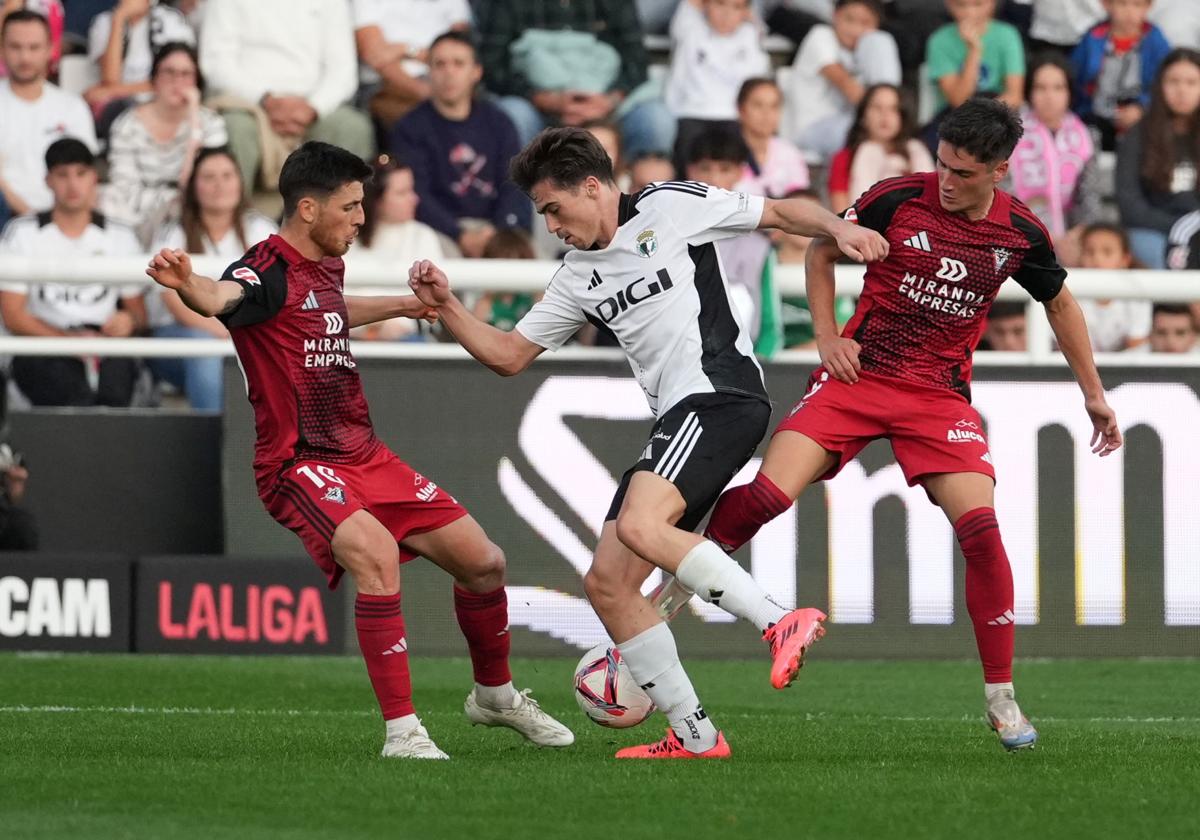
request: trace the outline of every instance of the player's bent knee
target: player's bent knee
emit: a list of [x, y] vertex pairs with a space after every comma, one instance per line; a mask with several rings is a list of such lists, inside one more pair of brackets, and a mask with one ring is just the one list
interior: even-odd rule
[[617, 569], [593, 565], [584, 576], [584, 590], [589, 601], [597, 610], [603, 610], [606, 605], [624, 602], [630, 597], [638, 594], [639, 588]]
[[382, 525], [372, 517], [361, 517], [357, 514], [338, 526], [330, 545], [335, 559], [354, 578], [359, 590], [371, 594], [391, 594], [399, 589], [399, 553], [396, 541]]
[[506, 567], [506, 558], [502, 550], [496, 545], [488, 541], [485, 548], [470, 570], [471, 579], [469, 583], [471, 589], [482, 591], [491, 591], [503, 585]]
[[651, 519], [642, 514], [622, 511], [615, 523], [617, 537], [623, 545], [635, 553], [645, 557], [647, 553], [647, 547], [652, 544], [653, 537], [658, 525]]

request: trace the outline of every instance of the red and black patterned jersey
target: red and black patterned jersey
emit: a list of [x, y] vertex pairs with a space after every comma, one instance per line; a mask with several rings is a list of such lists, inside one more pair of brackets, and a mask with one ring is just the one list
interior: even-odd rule
[[861, 343], [860, 362], [864, 371], [956, 391], [969, 400], [972, 354], [986, 326], [986, 314], [1003, 282], [1011, 276], [1038, 301], [1049, 301], [1060, 292], [1067, 273], [1058, 263], [1047, 230], [1021, 201], [998, 189], [988, 216], [975, 222], [941, 208], [936, 172], [886, 179], [864, 193], [844, 215], [846, 219], [880, 232], [890, 243], [889, 257], [867, 267], [864, 289], [854, 315], [841, 334]]
[[252, 247], [243, 258], [228, 267], [221, 279], [240, 283], [246, 294], [236, 309], [220, 318], [230, 331], [255, 415], [257, 437], [254, 466], [260, 484], [290, 461], [307, 458], [337, 463], [359, 463], [367, 459], [382, 445], [375, 436], [354, 360], [349, 349], [348, 318], [343, 294], [344, 262], [339, 258], [309, 261], [277, 234]]

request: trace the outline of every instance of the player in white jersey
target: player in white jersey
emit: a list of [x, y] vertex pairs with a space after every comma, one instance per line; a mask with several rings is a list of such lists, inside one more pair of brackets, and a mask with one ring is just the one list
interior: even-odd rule
[[748, 336], [730, 300], [714, 241], [758, 228], [778, 228], [794, 234], [829, 237], [854, 259], [875, 260], [887, 255], [887, 241], [804, 200], [773, 201], [692, 182], [654, 183], [633, 197], [616, 188], [609, 157], [588, 132], [570, 127], [543, 131], [512, 161], [511, 178], [531, 197], [550, 230], [577, 250], [568, 253], [540, 302], [508, 333], [477, 320], [451, 292], [445, 274], [427, 260], [413, 265], [409, 284], [427, 305], [438, 307], [442, 322], [475, 358], [504, 376], [522, 372], [543, 350], [559, 348], [587, 321], [614, 331], [657, 418], [640, 460], [621, 479], [584, 584], [589, 599], [637, 679], [671, 725], [661, 742], [619, 750], [618, 758], [725, 758], [730, 746], [705, 713], [681, 665], [670, 629], [639, 589], [656, 566], [673, 575], [680, 585], [761, 629], [773, 655], [772, 684], [781, 689], [794, 679], [807, 648], [822, 632], [823, 613], [814, 609], [787, 610], [772, 599], [737, 562], [693, 531], [733, 476], [750, 458], [766, 430], [771, 408]]

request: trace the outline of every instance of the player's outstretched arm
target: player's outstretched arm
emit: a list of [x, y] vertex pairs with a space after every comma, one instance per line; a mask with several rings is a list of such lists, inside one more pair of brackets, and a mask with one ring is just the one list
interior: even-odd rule
[[767, 198], [758, 227], [778, 229], [791, 234], [813, 237], [824, 237], [834, 241], [841, 252], [860, 262], [871, 262], [885, 258], [890, 250], [887, 240], [876, 231], [846, 221], [810, 200], [801, 198], [775, 200]]
[[415, 262], [410, 270], [409, 283], [415, 294], [426, 306], [436, 310], [442, 323], [473, 357], [500, 375], [511, 376], [523, 371], [544, 349], [515, 331], [507, 332], [496, 328], [475, 317], [450, 290], [448, 278], [438, 267], [428, 260]]
[[1076, 300], [1067, 288], [1063, 287], [1055, 297], [1044, 303], [1046, 313], [1059, 345], [1083, 392], [1085, 400], [1085, 409], [1092, 421], [1094, 430], [1091, 440], [1092, 451], [1103, 457], [1119, 448], [1123, 441], [1115, 413], [1107, 403], [1102, 382], [1095, 364], [1084, 315]]
[[414, 295], [390, 296], [357, 296], [345, 295], [344, 299], [347, 310], [349, 327], [352, 328], [400, 317], [425, 320], [431, 323], [438, 321], [437, 310], [424, 304]]
[[186, 306], [202, 316], [211, 317], [231, 311], [240, 303], [245, 294], [243, 287], [238, 283], [231, 281], [218, 281], [193, 273], [190, 257], [182, 250], [164, 249], [153, 257], [146, 272], [159, 285], [176, 291]]
[[840, 253], [838, 245], [830, 239], [818, 238], [810, 245], [806, 258], [806, 287], [809, 308], [812, 314], [815, 339], [822, 364], [835, 379], [850, 384], [858, 381], [860, 346], [856, 340], [841, 337], [836, 321], [834, 301], [836, 289], [836, 282], [834, 268]]

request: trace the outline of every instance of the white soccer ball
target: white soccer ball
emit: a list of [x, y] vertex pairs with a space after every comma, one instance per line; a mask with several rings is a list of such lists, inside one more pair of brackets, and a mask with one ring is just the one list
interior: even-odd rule
[[582, 711], [593, 721], [602, 726], [614, 728], [627, 728], [635, 726], [646, 720], [655, 709], [654, 703], [635, 681], [627, 665], [617, 649], [604, 642], [589, 650], [579, 662], [574, 676], [575, 697]]

